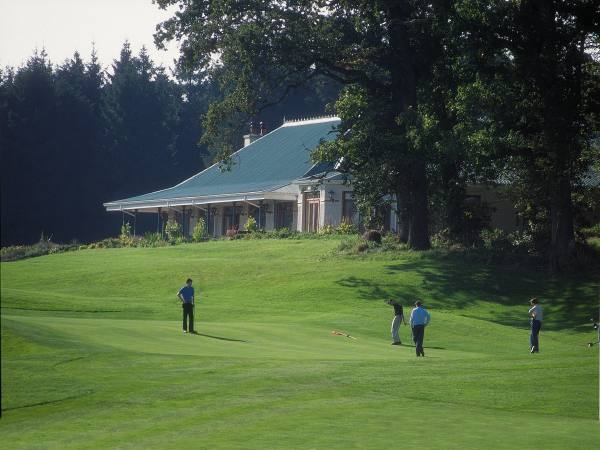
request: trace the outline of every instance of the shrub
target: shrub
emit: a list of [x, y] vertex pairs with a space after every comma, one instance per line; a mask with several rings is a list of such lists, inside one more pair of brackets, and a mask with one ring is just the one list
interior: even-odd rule
[[247, 233], [242, 236], [240, 236], [244, 239], [250, 240], [265, 239], [271, 237], [266, 234], [268, 233], [261, 230], [256, 230], [256, 231], [249, 233]]
[[600, 236], [600, 223], [598, 223], [594, 225], [586, 228], [582, 228], [581, 231], [586, 238], [599, 238]]
[[432, 248], [450, 248], [454, 243], [453, 239], [452, 239], [450, 231], [448, 228], [444, 228], [431, 236], [431, 244]]
[[511, 243], [508, 237], [508, 234], [502, 230], [495, 228], [493, 229], [485, 229], [480, 232], [480, 236], [483, 243], [484, 248], [491, 250], [500, 251], [511, 251]]
[[192, 235], [192, 240], [195, 242], [199, 242], [205, 239], [206, 237], [207, 232], [205, 220], [201, 217], [199, 217], [194, 228]]
[[119, 236], [119, 239], [121, 243], [121, 246], [125, 247], [129, 247], [133, 245], [133, 239], [131, 231], [131, 226], [129, 222], [125, 222], [122, 226], [121, 228], [121, 232]]
[[245, 224], [244, 225], [244, 230], [248, 232], [253, 232], [257, 231], [258, 227], [256, 220], [251, 216], [249, 216]]
[[336, 230], [335, 229], [332, 225], [327, 224], [320, 228], [319, 227], [318, 234], [321, 235], [330, 235], [334, 234]]
[[118, 248], [123, 247], [119, 238], [107, 238], [100, 241], [98, 241], [89, 245], [89, 248], [95, 249], [110, 248]]
[[5, 261], [13, 261], [21, 259], [26, 258], [27, 246], [10, 246], [6, 247], [2, 247], [0, 251], [0, 260], [4, 262]]
[[382, 235], [380, 234], [382, 233], [377, 230], [367, 230], [363, 235], [363, 239], [368, 242], [374, 242], [378, 244], [381, 244]]
[[339, 244], [337, 248], [337, 252], [344, 253], [354, 253], [358, 244], [363, 242], [361, 238], [357, 236], [358, 237], [351, 237], [343, 239]]
[[401, 242], [399, 236], [390, 233], [382, 237], [381, 247], [382, 251], [394, 251], [407, 250], [408, 247], [406, 243]]
[[168, 241], [173, 243], [182, 236], [181, 226], [176, 220], [172, 219], [168, 219], [167, 223], [165, 225], [164, 230]]
[[534, 238], [532, 234], [526, 231], [516, 231], [509, 234], [508, 239], [512, 246], [514, 251], [531, 254], [536, 252], [536, 244]]
[[181, 235], [177, 237], [172, 241], [170, 243], [175, 245], [180, 244], [186, 243], [190, 242], [190, 239], [188, 237]]
[[337, 232], [340, 234], [345, 235], [356, 234], [358, 233], [358, 229], [356, 225], [345, 221], [341, 221], [343, 222], [337, 227]]
[[274, 238], [286, 238], [291, 237], [292, 233], [290, 229], [286, 227], [276, 229], [273, 233]]
[[357, 252], [362, 253], [362, 252], [366, 252], [369, 248], [369, 246], [367, 242], [363, 242], [359, 244], [358, 245], [356, 248]]
[[484, 249], [487, 250], [487, 254], [491, 262], [501, 263], [504, 262], [521, 262], [523, 257], [536, 256], [540, 256], [541, 254], [536, 247], [537, 244], [532, 234], [527, 232], [514, 232], [510, 234], [498, 229], [486, 229], [481, 231], [480, 235]]
[[43, 233], [39, 240], [37, 243], [30, 245], [21, 245], [4, 247], [0, 249], [0, 261], [6, 262], [10, 261], [14, 261], [27, 258], [40, 256], [79, 249], [79, 244], [75, 241], [69, 244], [59, 244], [52, 242], [50, 238], [45, 237]]
[[369, 243], [365, 242], [363, 238], [359, 236], [350, 236], [342, 240], [337, 247], [332, 253], [339, 253], [347, 255], [355, 255], [359, 253], [363, 252], [369, 248]]
[[139, 241], [139, 247], [161, 247], [167, 244], [160, 233], [156, 232], [146, 232], [143, 236]]

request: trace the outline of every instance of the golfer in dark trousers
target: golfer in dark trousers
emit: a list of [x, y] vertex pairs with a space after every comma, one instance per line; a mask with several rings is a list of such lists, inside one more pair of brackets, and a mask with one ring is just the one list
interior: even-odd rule
[[539, 332], [542, 326], [543, 314], [541, 306], [538, 303], [538, 299], [534, 297], [530, 301], [531, 308], [529, 310], [529, 315], [531, 319], [530, 352], [531, 354], [539, 352], [539, 340], [538, 338]]
[[402, 322], [406, 325], [406, 322], [404, 318], [403, 310], [403, 306], [392, 299], [387, 300], [387, 304], [393, 306], [395, 314], [391, 327], [391, 331], [393, 342], [392, 340], [392, 345], [401, 345], [401, 342], [399, 334], [399, 329]]
[[[190, 333], [194, 333], [194, 289], [192, 286], [192, 279], [187, 279], [186, 285], [179, 290], [177, 296], [181, 300], [182, 304], [183, 314], [183, 332], [185, 333], [189, 331]], [[188, 317], [189, 319], [189, 329], [188, 326]]]
[[430, 320], [430, 314], [423, 308], [420, 301], [416, 301], [415, 306], [411, 313], [409, 322], [412, 329], [413, 336], [413, 340], [415, 344], [416, 352], [416, 357], [425, 356], [423, 349], [424, 330]]

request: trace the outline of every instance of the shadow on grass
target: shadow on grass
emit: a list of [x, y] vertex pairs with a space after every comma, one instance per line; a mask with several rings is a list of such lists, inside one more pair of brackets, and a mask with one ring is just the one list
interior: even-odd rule
[[84, 397], [92, 394], [95, 391], [89, 390], [80, 394], [74, 395], [69, 396], [54, 400], [51, 400], [34, 403], [17, 406], [6, 408], [2, 408], [2, 411], [12, 411], [20, 409], [35, 407], [40, 406], [49, 405], [63, 402]]
[[[489, 301], [490, 309], [483, 314], [484, 318], [503, 325], [524, 328], [529, 326], [527, 314], [529, 298], [535, 296], [539, 298], [545, 314], [544, 330], [574, 329], [582, 332], [590, 327], [589, 319], [597, 314], [600, 298], [600, 274], [597, 270], [588, 273], [568, 275], [557, 278], [531, 268], [484, 265], [466, 261], [458, 257], [433, 258], [424, 256], [396, 262], [384, 267], [385, 282], [378, 282], [362, 277], [350, 276], [337, 281], [340, 286], [357, 290], [362, 299], [370, 301], [382, 301], [388, 298], [400, 299], [405, 305], [412, 305], [416, 298], [423, 299], [426, 306], [443, 309], [465, 310], [470, 307], [485, 308], [485, 303]], [[517, 308], [497, 312], [493, 304]], [[401, 274], [406, 274], [411, 283], [403, 283]]]
[[[424, 345], [423, 348], [426, 349], [447, 350], [446, 349], [448, 348], [444, 347], [434, 346], [430, 346]], [[408, 347], [415, 348], [415, 345], [411, 344], [403, 344], [400, 346], [404, 347]]]
[[189, 334], [191, 334], [197, 335], [210, 338], [225, 341], [236, 342], [240, 342], [247, 343], [247, 341], [245, 340], [229, 338], [211, 335], [202, 333], [194, 332]]

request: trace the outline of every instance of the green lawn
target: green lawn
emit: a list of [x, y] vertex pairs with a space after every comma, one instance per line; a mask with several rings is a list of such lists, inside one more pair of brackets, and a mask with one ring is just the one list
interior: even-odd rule
[[[334, 240], [224, 241], [154, 249], [85, 250], [2, 264], [2, 418], [0, 422], [0, 448], [165, 448], [322, 449], [329, 448], [534, 449], [591, 449], [598, 443], [598, 347], [586, 348], [594, 333], [587, 321], [599, 308], [600, 272], [553, 280], [540, 271], [477, 265], [437, 252], [375, 255], [370, 257], [341, 257], [330, 254], [339, 241]], [[416, 296], [423, 298], [433, 317], [425, 335], [426, 358], [415, 358], [413, 346], [391, 347], [389, 332], [393, 309], [382, 302], [390, 295], [402, 299], [407, 307]], [[183, 335], [175, 293], [189, 275], [201, 295], [196, 307], [199, 335]], [[528, 354], [527, 298], [539, 295], [546, 317], [540, 340], [541, 354]], [[330, 335], [334, 328], [350, 333], [356, 340]], [[410, 329], [402, 327], [401, 338], [409, 344]]]

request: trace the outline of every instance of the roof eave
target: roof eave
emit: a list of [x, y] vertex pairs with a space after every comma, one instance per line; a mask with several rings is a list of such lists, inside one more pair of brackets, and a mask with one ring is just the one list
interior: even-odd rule
[[147, 209], [162, 208], [168, 208], [182, 206], [188, 206], [212, 204], [222, 203], [264, 200], [286, 200], [293, 201], [297, 199], [297, 194], [283, 192], [263, 191], [256, 192], [236, 193], [203, 196], [183, 197], [168, 199], [142, 200], [138, 201], [108, 202], [103, 204], [107, 211], [117, 211]]

